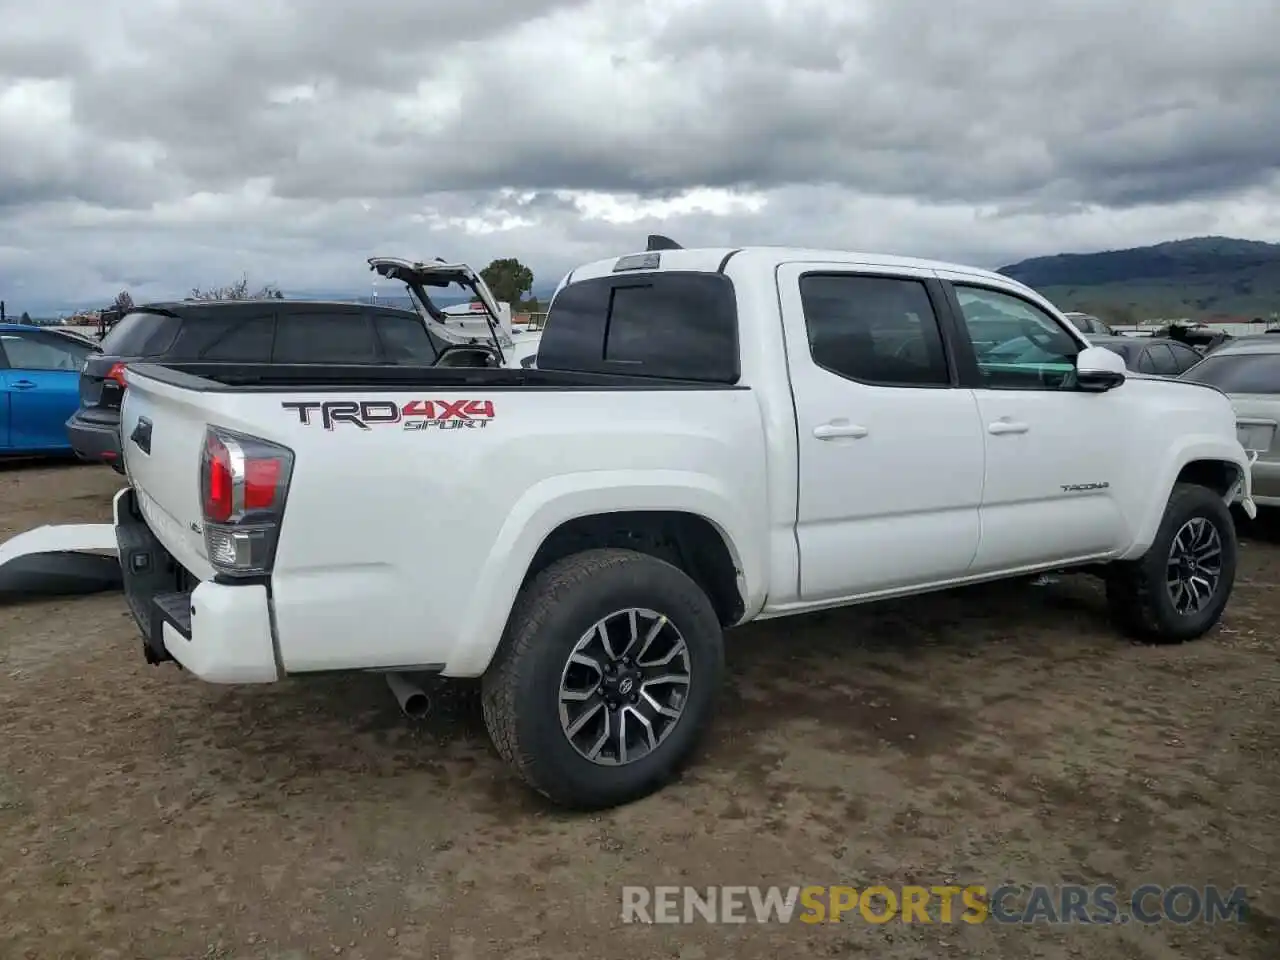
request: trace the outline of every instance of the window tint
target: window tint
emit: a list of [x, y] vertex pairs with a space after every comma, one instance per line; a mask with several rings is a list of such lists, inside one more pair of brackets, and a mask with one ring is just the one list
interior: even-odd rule
[[[1016, 296], [998, 291], [956, 284], [954, 288], [973, 347], [984, 387], [995, 389], [1058, 389], [1074, 376], [1075, 358], [1082, 347], [1049, 313]], [[1018, 331], [1015, 335], [1001, 342], [992, 342], [993, 327], [1003, 333]]]
[[0, 347], [10, 367], [16, 370], [49, 371], [79, 371], [92, 348], [86, 345], [75, 344], [64, 338], [47, 337], [22, 333], [0, 333]]
[[213, 316], [196, 319], [187, 318], [169, 353], [172, 359], [187, 360], [263, 363], [270, 362], [274, 327], [274, 314], [254, 315], [236, 312], [240, 315]]
[[372, 327], [364, 314], [358, 311], [343, 312], [326, 311], [310, 313], [281, 312], [278, 317], [277, 328], [272, 360], [277, 363], [367, 363], [377, 361], [378, 355]]
[[1209, 356], [1183, 374], [1184, 379], [1209, 384], [1229, 393], [1280, 394], [1280, 353], [1217, 354]]
[[1168, 348], [1174, 357], [1176, 366], [1175, 375], [1184, 371], [1200, 361], [1201, 356], [1196, 350], [1177, 344], [1168, 344]]
[[739, 376], [736, 300], [731, 280], [721, 274], [671, 272], [621, 275], [586, 280], [563, 287], [552, 302], [539, 346], [537, 365], [539, 369], [590, 371], [735, 384]]
[[383, 347], [385, 359], [392, 364], [419, 365], [429, 365], [437, 358], [438, 351], [424, 323], [420, 318], [374, 314], [374, 322]]
[[800, 291], [811, 355], [816, 364], [842, 377], [871, 384], [936, 386], [950, 383], [939, 326], [924, 284], [918, 280], [849, 275], [807, 275], [800, 279]]
[[170, 315], [145, 312], [128, 313], [112, 327], [101, 343], [103, 353], [109, 356], [149, 358], [162, 356], [173, 343], [179, 331], [181, 324], [178, 318]]

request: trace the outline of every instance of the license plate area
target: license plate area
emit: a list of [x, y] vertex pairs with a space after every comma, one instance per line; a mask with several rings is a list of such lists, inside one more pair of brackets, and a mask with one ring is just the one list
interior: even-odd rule
[[1247, 452], [1261, 454], [1268, 452], [1271, 448], [1277, 428], [1277, 424], [1275, 420], [1252, 419], [1241, 418], [1237, 420], [1237, 434], [1239, 441]]

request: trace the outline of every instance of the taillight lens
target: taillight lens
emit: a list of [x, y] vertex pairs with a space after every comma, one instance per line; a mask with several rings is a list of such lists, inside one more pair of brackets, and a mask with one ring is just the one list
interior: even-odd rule
[[123, 390], [127, 386], [125, 378], [126, 364], [117, 362], [110, 369], [104, 379], [115, 381]]
[[221, 573], [229, 575], [263, 575], [271, 570], [293, 463], [293, 453], [286, 448], [268, 441], [215, 427], [208, 427], [201, 459], [200, 481], [204, 536], [210, 563]]

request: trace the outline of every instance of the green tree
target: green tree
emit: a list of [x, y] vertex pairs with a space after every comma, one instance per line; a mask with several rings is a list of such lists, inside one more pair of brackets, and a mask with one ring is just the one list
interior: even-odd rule
[[28, 313], [25, 310], [21, 315], [19, 322], [25, 325], [34, 325], [34, 322]]
[[200, 288], [192, 288], [187, 299], [208, 301], [223, 300], [285, 299], [283, 293], [275, 284], [268, 284], [251, 293], [246, 275], [236, 282], [222, 287]]
[[117, 294], [113, 302], [113, 307], [122, 316], [132, 310], [134, 306], [134, 301], [130, 293], [126, 290], [123, 290]]
[[518, 309], [533, 283], [534, 276], [531, 270], [516, 258], [502, 258], [494, 260], [479, 273], [498, 302], [508, 302], [513, 310]]

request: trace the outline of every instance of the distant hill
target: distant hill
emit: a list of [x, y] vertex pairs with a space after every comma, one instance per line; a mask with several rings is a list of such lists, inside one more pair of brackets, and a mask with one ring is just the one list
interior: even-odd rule
[[999, 268], [1000, 272], [1032, 287], [1063, 309], [1087, 312], [1119, 324], [1157, 318], [1181, 318], [1250, 320], [1280, 315], [1280, 244], [1220, 237], [1202, 237], [1161, 243], [1153, 246], [1085, 254], [1064, 254], [1034, 258]]

